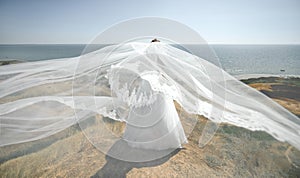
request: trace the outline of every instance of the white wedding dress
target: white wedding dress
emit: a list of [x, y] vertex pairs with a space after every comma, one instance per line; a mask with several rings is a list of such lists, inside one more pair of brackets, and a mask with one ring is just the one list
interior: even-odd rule
[[[131, 105], [130, 111], [128, 116], [126, 119], [126, 128], [123, 137], [128, 143], [131, 147], [158, 150], [162, 150], [172, 148], [181, 148], [181, 144], [187, 143], [187, 140], [172, 98], [160, 93], [155, 94], [151, 94], [151, 98], [147, 98], [147, 100], [141, 101], [146, 103], [139, 103], [138, 102], [139, 106], [135, 105]], [[139, 91], [135, 94], [139, 97], [141, 93], [155, 93], [151, 88], [151, 86], [148, 81], [143, 80], [139, 85]], [[148, 101], [153, 100], [150, 102]]]
[[215, 65], [199, 57], [164, 43], [140, 43], [134, 42], [120, 45], [112, 45], [78, 57], [25, 63], [9, 65], [0, 67], [0, 146], [9, 145], [31, 141], [47, 137], [65, 129], [77, 123], [81, 123], [95, 115], [101, 115], [117, 121], [126, 122], [126, 127], [122, 137], [130, 146], [137, 148], [160, 150], [171, 148], [178, 148], [188, 141], [173, 101], [176, 101], [187, 113], [204, 116], [215, 123], [228, 123], [254, 131], [258, 130], [265, 131], [280, 141], [286, 141], [300, 150], [300, 119], [261, 93], [237, 80]]

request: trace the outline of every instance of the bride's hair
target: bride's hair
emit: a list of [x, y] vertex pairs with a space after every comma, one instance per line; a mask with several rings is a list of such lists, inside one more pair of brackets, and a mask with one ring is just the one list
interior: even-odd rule
[[153, 38], [155, 39], [151, 40], [151, 43], [156, 42], [160, 42], [157, 38]]

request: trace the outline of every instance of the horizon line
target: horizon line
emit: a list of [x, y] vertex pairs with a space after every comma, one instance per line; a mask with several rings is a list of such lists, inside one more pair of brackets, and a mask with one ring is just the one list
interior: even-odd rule
[[[0, 45], [112, 45], [115, 43], [109, 43], [97, 44], [79, 43], [0, 43]], [[208, 45], [300, 45], [300, 43], [205, 43]], [[202, 44], [186, 43], [183, 45], [200, 45]], [[175, 42], [174, 44], [176, 44]]]

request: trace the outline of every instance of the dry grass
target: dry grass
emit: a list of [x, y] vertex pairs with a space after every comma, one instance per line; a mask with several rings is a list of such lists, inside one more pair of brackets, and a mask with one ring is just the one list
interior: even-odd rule
[[253, 83], [248, 85], [258, 90], [272, 91], [272, 88], [270, 83]]
[[[172, 154], [158, 160], [144, 163], [133, 163], [116, 160], [107, 156], [95, 148], [87, 139], [81, 130], [76, 127], [68, 129], [49, 138], [33, 142], [5, 147], [0, 148], [0, 158], [10, 158], [7, 160], [4, 159], [0, 165], [0, 177], [88, 177], [92, 176], [97, 177], [200, 177], [297, 177], [300, 172], [300, 152], [292, 148], [288, 144], [279, 142], [267, 134], [262, 132], [252, 132], [238, 127], [226, 125], [221, 125], [217, 133], [213, 138], [210, 143], [203, 148], [198, 148], [198, 140], [200, 136], [207, 119], [202, 117], [190, 117], [197, 119], [197, 123], [192, 120], [185, 119], [183, 122], [184, 129], [188, 130], [196, 124], [192, 131], [189, 135], [189, 143], [185, 145], [183, 149], [177, 150]], [[124, 124], [116, 122], [98, 116], [91, 119], [91, 124], [86, 126], [85, 133], [94, 133], [101, 132], [104, 127], [119, 136], [124, 129]], [[299, 113], [299, 101], [275, 99], [276, 101], [295, 113]], [[259, 84], [251, 86], [263, 90], [270, 89], [268, 85]], [[181, 116], [187, 118], [190, 116], [183, 111]], [[109, 145], [110, 141], [107, 137], [104, 144]], [[179, 104], [176, 104], [177, 109], [180, 110]]]
[[296, 115], [300, 116], [300, 102], [296, 100], [284, 98], [280, 98], [282, 99], [272, 99], [284, 107], [288, 110], [295, 114]]

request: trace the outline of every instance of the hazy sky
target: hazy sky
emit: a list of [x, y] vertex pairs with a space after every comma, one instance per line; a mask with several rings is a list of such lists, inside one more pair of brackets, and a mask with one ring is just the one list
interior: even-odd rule
[[111, 0], [106, 1], [98, 0], [20, 0], [0, 0], [0, 44], [24, 43], [87, 43], [100, 32], [117, 22], [132, 18], [147, 16], [152, 16], [169, 18], [185, 24], [197, 31], [204, 39], [211, 43], [274, 44], [300, 43], [300, 0], [209, 0], [205, 1], [197, 0], [184, 1], [166, 0], [122, 0], [117, 1]]

